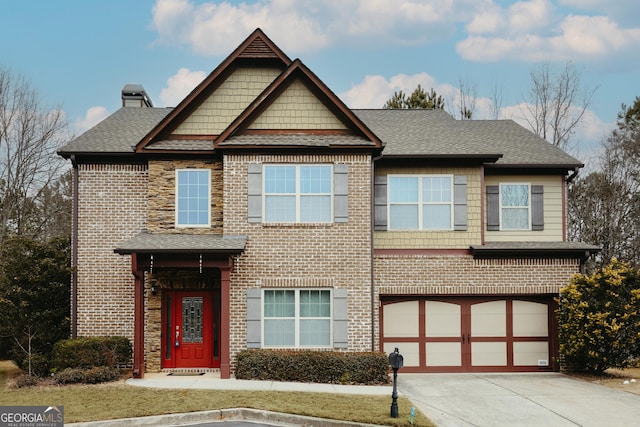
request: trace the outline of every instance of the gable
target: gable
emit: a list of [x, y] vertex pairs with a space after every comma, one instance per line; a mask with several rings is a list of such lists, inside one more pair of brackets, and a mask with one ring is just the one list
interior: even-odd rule
[[236, 69], [216, 88], [214, 92], [195, 109], [175, 130], [172, 134], [179, 135], [218, 135], [252, 102], [282, 71], [276, 68], [244, 68]]
[[342, 121], [313, 94], [302, 81], [298, 79], [290, 84], [276, 100], [247, 127], [251, 130], [265, 129], [272, 130], [284, 130], [303, 129], [307, 130], [318, 129], [326, 130], [335, 129], [346, 130], [347, 128]]

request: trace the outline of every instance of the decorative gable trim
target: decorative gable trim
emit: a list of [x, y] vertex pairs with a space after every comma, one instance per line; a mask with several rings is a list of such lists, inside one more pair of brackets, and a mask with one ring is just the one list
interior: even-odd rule
[[[372, 142], [374, 147], [369, 143], [363, 144], [366, 148], [382, 150], [382, 142], [321, 80], [298, 59], [295, 59], [281, 75], [277, 78], [249, 105], [245, 111], [241, 114], [218, 136], [214, 142], [215, 149], [233, 146], [233, 144], [227, 141], [230, 137], [252, 131], [248, 130], [249, 126], [295, 81], [300, 79], [305, 85], [352, 133], [365, 138], [368, 142]], [[337, 133], [344, 133], [344, 130], [336, 130]]]
[[[145, 152], [146, 147], [154, 142], [167, 139], [183, 120], [199, 107], [218, 86], [226, 79], [238, 62], [254, 62], [275, 65], [283, 69], [291, 64], [291, 59], [258, 28], [242, 43], [211, 73], [161, 121], [135, 146], [135, 153]], [[213, 150], [213, 145], [209, 151]]]

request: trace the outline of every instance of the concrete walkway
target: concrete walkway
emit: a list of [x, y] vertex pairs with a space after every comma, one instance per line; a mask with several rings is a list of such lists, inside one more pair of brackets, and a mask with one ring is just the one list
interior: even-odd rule
[[127, 379], [127, 384], [135, 386], [159, 388], [194, 389], [227, 390], [283, 391], [300, 391], [337, 394], [386, 395], [392, 396], [392, 386], [341, 385], [333, 384], [307, 383], [226, 379], [220, 379], [218, 374], [212, 373], [196, 376], [169, 376], [165, 373], [147, 373], [143, 379]]

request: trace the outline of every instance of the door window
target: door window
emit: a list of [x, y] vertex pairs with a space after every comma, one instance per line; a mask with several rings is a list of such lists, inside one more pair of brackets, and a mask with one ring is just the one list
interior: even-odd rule
[[183, 317], [183, 332], [182, 343], [203, 343], [203, 338], [202, 330], [203, 322], [203, 297], [182, 297]]

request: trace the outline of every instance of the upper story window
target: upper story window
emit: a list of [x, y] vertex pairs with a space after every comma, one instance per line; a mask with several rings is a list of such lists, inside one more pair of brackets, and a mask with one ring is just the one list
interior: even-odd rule
[[453, 175], [413, 175], [409, 176], [397, 175], [389, 175], [388, 182], [389, 229], [426, 230], [452, 230], [454, 198]]
[[545, 214], [544, 203], [544, 186], [530, 183], [503, 182], [498, 185], [487, 185], [486, 190], [486, 218], [488, 231], [544, 231]]
[[277, 289], [273, 290], [265, 289], [263, 301], [263, 318], [264, 326], [263, 337], [264, 347], [330, 347], [331, 341], [332, 301], [331, 290], [295, 289]]
[[327, 223], [332, 222], [333, 214], [332, 204], [333, 188], [333, 171], [331, 165], [265, 165], [264, 170], [264, 222], [279, 223]]
[[531, 217], [530, 212], [530, 185], [521, 183], [510, 183], [508, 184], [500, 184], [500, 213], [501, 217], [500, 222], [502, 230], [530, 230]]
[[210, 227], [211, 209], [210, 169], [178, 169], [176, 172], [176, 227]]

